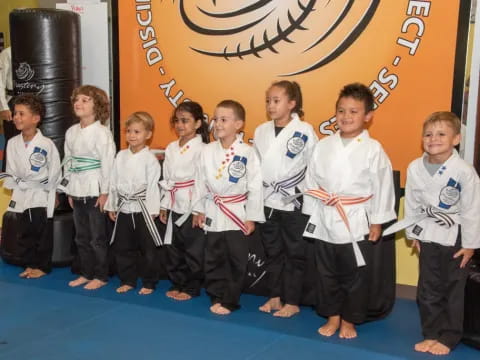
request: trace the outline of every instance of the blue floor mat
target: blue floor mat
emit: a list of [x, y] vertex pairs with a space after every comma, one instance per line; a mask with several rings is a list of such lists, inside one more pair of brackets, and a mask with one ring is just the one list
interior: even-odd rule
[[[78, 288], [69, 288], [67, 282], [75, 277], [66, 269], [56, 269], [48, 276], [35, 280], [19, 279], [18, 274], [22, 269], [0, 262], [0, 359], [33, 359], [37, 360], [76, 359], [230, 359], [289, 359], [323, 359], [439, 359], [432, 355], [416, 353], [412, 345], [421, 338], [417, 308], [413, 301], [398, 299], [391, 315], [383, 320], [358, 326], [359, 338], [351, 340], [341, 340], [337, 337], [325, 338], [317, 334], [316, 330], [325, 320], [317, 316], [311, 308], [303, 307], [300, 314], [290, 319], [280, 319], [261, 313], [257, 309], [266, 299], [252, 295], [243, 295], [241, 301], [243, 307], [226, 318], [209, 313], [209, 300], [204, 294], [190, 301], [181, 303], [167, 298], [164, 294], [170, 285], [168, 281], [161, 281], [156, 292], [148, 296], [141, 296], [134, 292], [120, 295], [114, 291], [119, 284], [118, 279], [112, 278], [108, 285], [96, 291], [91, 292]], [[480, 351], [460, 344], [447, 359], [479, 360]]]

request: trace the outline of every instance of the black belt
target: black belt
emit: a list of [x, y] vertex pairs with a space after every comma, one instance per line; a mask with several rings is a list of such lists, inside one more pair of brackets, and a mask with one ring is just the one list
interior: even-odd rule
[[14, 94], [14, 91], [9, 89], [5, 89], [6, 95], [8, 96], [12, 96], [13, 98]]

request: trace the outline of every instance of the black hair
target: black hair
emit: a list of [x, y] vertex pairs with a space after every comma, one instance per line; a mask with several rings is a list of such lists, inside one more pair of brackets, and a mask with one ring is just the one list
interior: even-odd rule
[[200, 134], [204, 143], [209, 143], [210, 139], [210, 135], [208, 129], [208, 125], [204, 118], [204, 114], [202, 106], [198, 103], [193, 101], [184, 101], [178, 105], [176, 109], [174, 109], [172, 116], [170, 120], [172, 128], [174, 125], [174, 121], [176, 117], [176, 111], [184, 111], [190, 113], [196, 121], [201, 120], [201, 125], [196, 131], [197, 134]]

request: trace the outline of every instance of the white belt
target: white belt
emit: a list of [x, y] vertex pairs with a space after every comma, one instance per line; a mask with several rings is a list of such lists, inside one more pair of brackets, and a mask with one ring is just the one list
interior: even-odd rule
[[386, 236], [402, 230], [415, 224], [426, 218], [432, 218], [439, 225], [448, 228], [452, 227], [455, 223], [455, 220], [450, 216], [458, 213], [456, 212], [446, 212], [442, 211], [437, 208], [430, 206], [421, 208], [421, 213], [416, 215], [405, 218], [393, 224], [389, 227], [383, 232], [383, 236]]

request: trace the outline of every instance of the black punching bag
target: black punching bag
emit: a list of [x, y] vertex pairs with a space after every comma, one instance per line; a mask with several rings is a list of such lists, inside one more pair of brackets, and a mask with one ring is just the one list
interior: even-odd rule
[[73, 124], [75, 118], [73, 114], [70, 98], [73, 90], [81, 84], [81, 54], [80, 31], [80, 18], [78, 14], [70, 11], [51, 9], [15, 9], [10, 14], [10, 23], [12, 58], [12, 71], [15, 95], [26, 93], [34, 93], [40, 96], [45, 106], [46, 113], [40, 128], [43, 134], [53, 139], [63, 159], [63, 147], [66, 130]]

